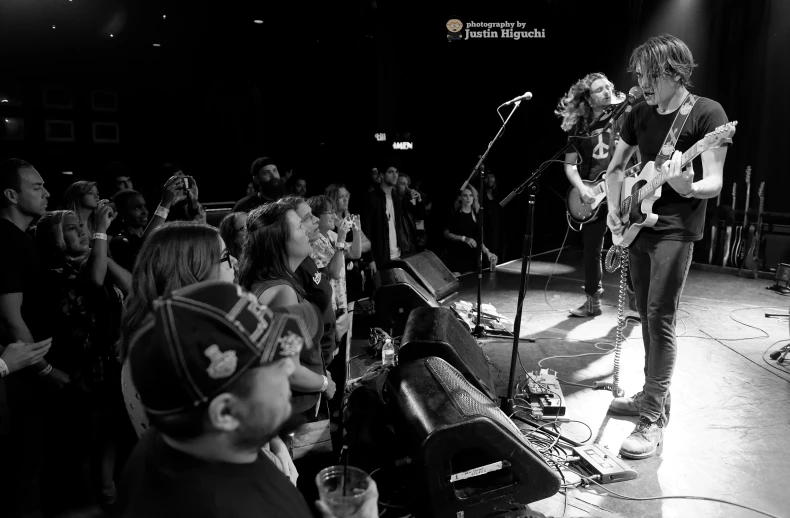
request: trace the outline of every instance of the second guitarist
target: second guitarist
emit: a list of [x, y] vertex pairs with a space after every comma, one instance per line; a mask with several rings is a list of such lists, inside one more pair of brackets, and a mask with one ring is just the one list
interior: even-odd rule
[[[573, 146], [574, 151], [566, 153], [564, 168], [568, 179], [577, 189], [584, 202], [590, 203], [594, 200], [591, 188], [584, 184], [582, 180], [594, 180], [607, 170], [613, 150], [615, 130], [602, 131], [609, 119], [607, 110], [615, 100], [624, 101], [624, 96], [615, 97], [614, 84], [602, 73], [591, 73], [572, 85], [568, 92], [559, 102], [555, 114], [562, 118], [561, 128], [569, 134], [569, 141], [575, 139]], [[584, 223], [581, 228], [584, 249], [583, 256], [586, 300], [582, 305], [569, 311], [571, 315], [577, 317], [593, 317], [601, 314], [601, 297], [603, 293], [601, 256], [606, 229], [605, 208], [594, 218]], [[638, 319], [634, 297], [629, 278], [629, 317]]]

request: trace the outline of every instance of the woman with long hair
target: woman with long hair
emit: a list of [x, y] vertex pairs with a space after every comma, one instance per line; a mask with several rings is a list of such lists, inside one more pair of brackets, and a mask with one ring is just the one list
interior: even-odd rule
[[350, 246], [345, 256], [346, 278], [346, 290], [349, 312], [353, 311], [354, 302], [360, 299], [364, 293], [365, 279], [364, 269], [366, 265], [361, 255], [371, 250], [371, 242], [362, 231], [360, 216], [351, 214], [349, 207], [350, 199], [350, 193], [344, 184], [334, 183], [326, 187], [325, 194], [335, 205], [335, 229], [337, 233], [340, 222], [350, 219], [353, 224], [346, 237], [346, 241]]
[[246, 226], [248, 215], [246, 212], [234, 212], [225, 216], [220, 223], [218, 228], [220, 234], [227, 246], [230, 254], [237, 259], [240, 257], [242, 246], [246, 237]]
[[[459, 194], [454, 204], [454, 210], [444, 231], [444, 238], [448, 240], [447, 253], [447, 266], [456, 275], [472, 272], [477, 269], [477, 240], [480, 234], [477, 215], [480, 208], [476, 189], [468, 184]], [[488, 259], [491, 269], [495, 268], [498, 258], [483, 244], [482, 246], [484, 257]]]
[[[102, 505], [112, 504], [116, 495], [114, 480], [115, 445], [124, 417], [118, 382], [120, 374], [114, 353], [114, 345], [119, 328], [123, 297], [129, 290], [132, 275], [107, 257], [106, 232], [114, 217], [110, 206], [102, 206], [95, 211], [96, 234], [89, 237], [83, 222], [71, 211], [63, 210], [48, 212], [37, 222], [36, 241], [46, 273], [46, 282], [54, 301], [52, 316], [53, 344], [49, 357], [55, 366], [48, 375], [62, 389], [58, 394], [58, 409], [65, 414], [53, 417], [54, 421], [67, 420], [89, 424], [87, 429], [65, 430], [55, 440], [65, 442], [53, 456], [68, 456], [69, 452], [80, 451], [74, 442], [83, 441], [90, 452], [95, 491]], [[66, 466], [76, 459], [63, 459]]]
[[[308, 301], [308, 295], [296, 273], [302, 263], [308, 261], [312, 248], [308, 237], [318, 231], [316, 222], [311, 213], [303, 219], [294, 209], [305, 202], [298, 198], [287, 198], [260, 206], [250, 212], [247, 222], [247, 237], [243, 247], [239, 267], [239, 281], [242, 286], [257, 296], [260, 303], [272, 307], [293, 306]], [[295, 371], [290, 380], [294, 394], [292, 403], [295, 412], [312, 412], [324, 392], [330, 400], [334, 396], [336, 388], [331, 376], [327, 374], [321, 348], [317, 346], [322, 337], [323, 325], [315, 336], [316, 346], [303, 348]], [[316, 319], [326, 313], [319, 303]], [[315, 285], [320, 286], [323, 280], [318, 272]], [[331, 297], [331, 287], [326, 283], [327, 297]], [[332, 307], [327, 299], [326, 306]]]
[[96, 231], [96, 219], [95, 212], [99, 207], [108, 203], [108, 200], [101, 200], [96, 182], [90, 181], [75, 181], [65, 190], [62, 204], [65, 209], [74, 213], [77, 217], [79, 222], [85, 223], [89, 237]]

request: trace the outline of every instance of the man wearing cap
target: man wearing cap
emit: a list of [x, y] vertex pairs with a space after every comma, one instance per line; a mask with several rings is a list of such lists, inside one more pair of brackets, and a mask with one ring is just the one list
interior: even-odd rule
[[248, 212], [255, 208], [268, 202], [275, 201], [286, 195], [286, 190], [285, 185], [273, 160], [269, 157], [260, 157], [253, 162], [251, 168], [252, 179], [257, 191], [256, 193], [245, 197], [240, 200], [234, 205], [233, 212]]
[[259, 304], [254, 296], [237, 285], [212, 280], [184, 288], [156, 301], [151, 314], [132, 340], [129, 355], [133, 381], [153, 428], [140, 440], [126, 465], [119, 492], [118, 515], [125, 518], [140, 517], [312, 517], [311, 512], [303, 497], [290, 481], [260, 449], [281, 430], [291, 416], [289, 377], [302, 347], [315, 347], [302, 319], [288, 312], [275, 312]]

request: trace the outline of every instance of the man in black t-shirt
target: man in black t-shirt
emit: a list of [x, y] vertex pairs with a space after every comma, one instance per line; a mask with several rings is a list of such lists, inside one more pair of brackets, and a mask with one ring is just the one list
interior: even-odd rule
[[[603, 73], [591, 73], [575, 83], [560, 101], [555, 113], [562, 118], [561, 128], [569, 133], [569, 140], [572, 144], [572, 150], [566, 153], [564, 169], [571, 184], [577, 188], [583, 201], [591, 204], [594, 200], [594, 192], [583, 181], [594, 181], [607, 168], [621, 124], [617, 122], [607, 128], [610, 116], [609, 107], [616, 101], [624, 102], [622, 97], [618, 98], [612, 82]], [[584, 249], [583, 259], [585, 278], [584, 290], [587, 300], [577, 308], [570, 310], [571, 315], [577, 317], [594, 317], [602, 314], [601, 299], [603, 292], [601, 256], [606, 229], [605, 208], [601, 208], [597, 217], [583, 224], [581, 229]], [[634, 296], [629, 284], [629, 305], [632, 312], [636, 311]], [[636, 313], [630, 316], [636, 318]]]
[[[675, 323], [677, 309], [692, 257], [693, 242], [702, 238], [707, 199], [717, 196], [721, 188], [722, 174], [727, 148], [721, 147], [704, 151], [693, 166], [682, 169], [681, 154], [706, 135], [727, 122], [727, 117], [719, 102], [698, 97], [678, 137], [672, 157], [661, 166], [668, 179], [651, 211], [659, 216], [655, 225], [641, 230], [629, 247], [629, 263], [642, 323], [645, 357], [643, 390], [631, 397], [616, 398], [610, 405], [610, 411], [619, 414], [640, 416], [638, 425], [621, 446], [620, 453], [625, 458], [645, 458], [653, 455], [661, 441], [669, 419], [670, 403], [669, 390], [677, 354]], [[638, 146], [644, 163], [655, 160], [677, 115], [685, 113], [681, 106], [689, 93], [690, 77], [695, 64], [690, 49], [682, 41], [668, 34], [651, 38], [632, 52], [629, 65], [644, 93], [645, 102], [636, 105], [626, 117], [620, 141], [607, 171], [608, 203], [607, 225], [618, 236], [624, 229], [619, 209], [624, 166]]]
[[143, 244], [143, 233], [150, 218], [145, 199], [139, 192], [132, 190], [124, 190], [115, 194], [113, 201], [119, 216], [121, 228], [119, 233], [111, 239], [109, 246], [114, 260], [127, 271], [132, 272], [138, 254]]
[[232, 212], [249, 212], [255, 208], [265, 203], [275, 201], [281, 198], [287, 194], [284, 182], [281, 178], [277, 167], [272, 159], [268, 157], [260, 157], [253, 162], [251, 166], [251, 172], [252, 180], [258, 192], [240, 199], [234, 206]]
[[[168, 518], [178, 516], [197, 518], [249, 517], [308, 518], [312, 516], [305, 500], [293, 484], [260, 449], [275, 438], [291, 416], [289, 377], [302, 347], [317, 347], [302, 319], [288, 312], [272, 311], [258, 303], [256, 297], [239, 286], [225, 282], [207, 281], [178, 290], [154, 303], [151, 313], [130, 345], [129, 359], [132, 379], [153, 428], [140, 440], [126, 465], [119, 490], [117, 516], [124, 518]], [[377, 507], [362, 516], [376, 518]]]
[[[21, 341], [31, 343], [52, 337], [48, 328], [50, 313], [46, 287], [42, 282], [44, 275], [35, 244], [27, 232], [33, 220], [45, 214], [49, 196], [41, 176], [30, 163], [17, 159], [0, 160], [0, 241], [4, 249], [0, 256], [0, 345]], [[6, 483], [0, 481], [14, 496], [8, 511], [10, 516], [34, 515], [40, 511], [42, 501], [39, 483], [39, 478], [46, 453], [48, 406], [53, 400], [54, 391], [70, 383], [69, 376], [51, 365], [44, 358], [4, 380], [10, 415], [11, 438], [3, 444], [8, 446], [8, 452], [0, 451], [0, 457], [6, 458], [11, 469], [0, 469], [1, 475], [11, 477]]]

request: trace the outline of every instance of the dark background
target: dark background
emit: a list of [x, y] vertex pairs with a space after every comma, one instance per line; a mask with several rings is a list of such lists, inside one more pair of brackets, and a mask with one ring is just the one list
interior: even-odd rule
[[[775, 0], [562, 1], [430, 3], [410, 1], [295, 2], [276, 6], [238, 7], [237, 2], [106, 0], [1, 0], [0, 5], [0, 95], [22, 103], [0, 103], [0, 117], [24, 117], [26, 135], [23, 141], [0, 141], [0, 156], [17, 156], [29, 160], [42, 172], [56, 198], [74, 178], [100, 179], [104, 163], [118, 160], [133, 166], [135, 186], [146, 191], [154, 206], [164, 179], [157, 170], [164, 161], [178, 160], [199, 182], [202, 201], [236, 200], [244, 195], [252, 159], [266, 154], [277, 158], [280, 171], [291, 169], [307, 178], [309, 194], [316, 194], [334, 180], [361, 186], [372, 166], [383, 168], [393, 159], [412, 178], [420, 177], [439, 205], [448, 205], [501, 124], [494, 109], [501, 103], [529, 89], [535, 97], [521, 106], [487, 161], [506, 193], [562, 146], [566, 138], [553, 111], [559, 98], [574, 81], [593, 71], [605, 72], [623, 92], [635, 83], [625, 70], [631, 50], [650, 36], [667, 31], [688, 43], [699, 65], [693, 75], [693, 92], [720, 101], [731, 120], [739, 120], [735, 142], [728, 152], [722, 203], [729, 204], [732, 181], [740, 181], [738, 205], [743, 205], [743, 170], [750, 164], [753, 169], [752, 207], [756, 206], [758, 182], [767, 181], [766, 211], [786, 211], [790, 177], [785, 173], [790, 65], [790, 2]], [[560, 165], [552, 165], [541, 178], [537, 207], [536, 249], [558, 246], [565, 233], [564, 196], [568, 184]], [[546, 32], [546, 39], [482, 39], [447, 42], [445, 24], [451, 16], [474, 22], [519, 21]], [[44, 142], [44, 119], [74, 120], [76, 137], [73, 143]], [[75, 101], [73, 110], [44, 109], [42, 103], [43, 87], [69, 88]], [[523, 228], [524, 195], [509, 207], [506, 226], [513, 255]], [[110, 90], [120, 95], [117, 114], [91, 111], [91, 90]], [[92, 143], [91, 122], [119, 122], [119, 144]], [[395, 139], [415, 142], [412, 151], [392, 151]], [[375, 133], [386, 132], [387, 142], [376, 142]], [[351, 206], [360, 210], [358, 189]]]

